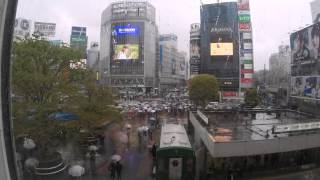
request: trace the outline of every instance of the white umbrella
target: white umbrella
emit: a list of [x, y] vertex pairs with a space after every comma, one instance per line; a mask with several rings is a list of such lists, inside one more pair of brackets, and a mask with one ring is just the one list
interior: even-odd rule
[[115, 161], [119, 161], [123, 158], [119, 155], [112, 155], [111, 158], [111, 160]]
[[97, 151], [98, 149], [98, 147], [94, 145], [91, 145], [88, 147], [89, 151]]
[[33, 149], [37, 146], [36, 145], [35, 143], [32, 139], [28, 138], [25, 138], [23, 143], [23, 147], [26, 149], [30, 149], [28, 150]]
[[82, 166], [78, 165], [73, 165], [75, 166], [70, 167], [68, 171], [69, 175], [73, 176], [74, 177], [79, 177], [83, 175], [84, 175], [85, 171], [85, 170]]
[[25, 166], [29, 168], [34, 168], [38, 166], [39, 165], [39, 161], [37, 159], [33, 158], [28, 158], [25, 162]]
[[130, 124], [126, 124], [126, 128], [129, 129], [133, 128], [132, 127], [132, 125]]

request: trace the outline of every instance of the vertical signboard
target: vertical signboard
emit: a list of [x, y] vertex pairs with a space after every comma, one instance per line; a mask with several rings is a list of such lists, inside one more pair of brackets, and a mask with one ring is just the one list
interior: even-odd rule
[[190, 73], [191, 77], [195, 76], [195, 75], [199, 74], [200, 68], [200, 25], [199, 23], [195, 23], [191, 25], [190, 36]]
[[238, 3], [238, 13], [239, 29], [239, 33], [240, 41], [239, 39], [240, 49], [240, 74], [241, 72], [240, 81], [240, 87], [243, 88], [251, 88], [253, 85], [253, 52], [252, 37], [252, 33], [251, 20], [250, 11], [249, 0], [239, 0]]

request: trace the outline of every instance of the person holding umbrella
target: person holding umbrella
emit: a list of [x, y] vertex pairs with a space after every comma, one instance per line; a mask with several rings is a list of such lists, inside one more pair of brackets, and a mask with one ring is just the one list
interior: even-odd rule
[[109, 167], [110, 175], [111, 179], [114, 180], [115, 179], [116, 169], [116, 165], [114, 161], [112, 161]]
[[121, 180], [121, 175], [122, 167], [122, 163], [121, 165], [119, 161], [117, 161], [116, 164], [116, 170], [117, 176], [117, 180]]

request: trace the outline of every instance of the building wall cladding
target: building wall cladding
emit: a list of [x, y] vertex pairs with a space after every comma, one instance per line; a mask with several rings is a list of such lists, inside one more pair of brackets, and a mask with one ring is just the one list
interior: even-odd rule
[[[220, 83], [220, 87], [222, 90], [233, 91], [238, 91], [239, 87], [239, 42], [238, 23], [237, 2], [227, 2], [229, 3], [210, 4], [202, 6], [201, 17], [201, 57], [200, 74], [211, 74], [215, 75], [218, 79]], [[232, 55], [219, 55], [211, 56], [210, 43], [233, 43], [233, 50]]]
[[173, 88], [184, 85], [183, 84], [185, 79], [186, 70], [185, 63], [185, 58], [186, 58], [183, 52], [179, 52], [177, 49], [177, 39], [167, 39], [161, 38], [165, 36], [160, 36], [160, 40], [159, 44], [160, 44], [159, 50], [161, 55], [160, 62], [160, 88], [162, 89], [169, 88]]
[[[138, 87], [156, 87], [156, 49], [157, 27], [155, 23], [155, 9], [151, 4], [144, 2], [123, 1], [118, 3], [112, 3], [103, 11], [101, 19], [100, 50], [100, 72], [105, 72], [106, 80], [107, 83], [113, 86], [118, 86], [123, 87], [127, 86]], [[112, 64], [114, 63], [112, 59], [113, 51], [112, 42], [112, 32], [115, 25], [120, 25], [131, 24], [138, 24], [139, 28], [139, 57], [137, 61], [131, 61], [134, 63], [128, 63], [121, 69], [124, 70], [128, 67], [132, 69], [132, 73], [126, 71], [125, 73], [120, 72], [114, 73]], [[137, 63], [139, 61], [142, 69], [137, 74], [135, 71], [138, 67]], [[115, 85], [116, 80], [119, 84]], [[135, 63], [137, 65], [131, 65]]]

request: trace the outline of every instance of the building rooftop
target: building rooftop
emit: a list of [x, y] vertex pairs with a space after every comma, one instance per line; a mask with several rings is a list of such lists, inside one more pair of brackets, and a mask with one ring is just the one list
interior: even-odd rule
[[189, 141], [188, 136], [185, 129], [184, 130], [184, 126], [177, 124], [165, 124], [164, 126], [163, 124], [161, 131], [160, 148], [180, 147], [185, 148], [191, 148], [191, 145]]
[[[280, 111], [269, 112], [265, 112], [261, 111], [253, 113], [249, 111], [237, 112], [233, 111], [207, 112], [203, 113], [208, 117], [208, 125], [206, 125], [207, 131], [211, 133], [211, 137], [213, 141], [218, 142], [242, 141], [259, 140], [272, 139], [281, 137], [294, 136], [309, 133], [320, 133], [320, 128], [316, 127], [320, 123], [320, 119], [313, 118], [303, 114], [297, 112], [284, 110], [284, 111], [278, 110]], [[300, 125], [305, 127], [314, 126], [316, 128], [307, 128], [303, 129], [302, 126], [299, 130]], [[296, 127], [295, 131], [292, 127]], [[199, 119], [200, 117], [196, 118]]]

